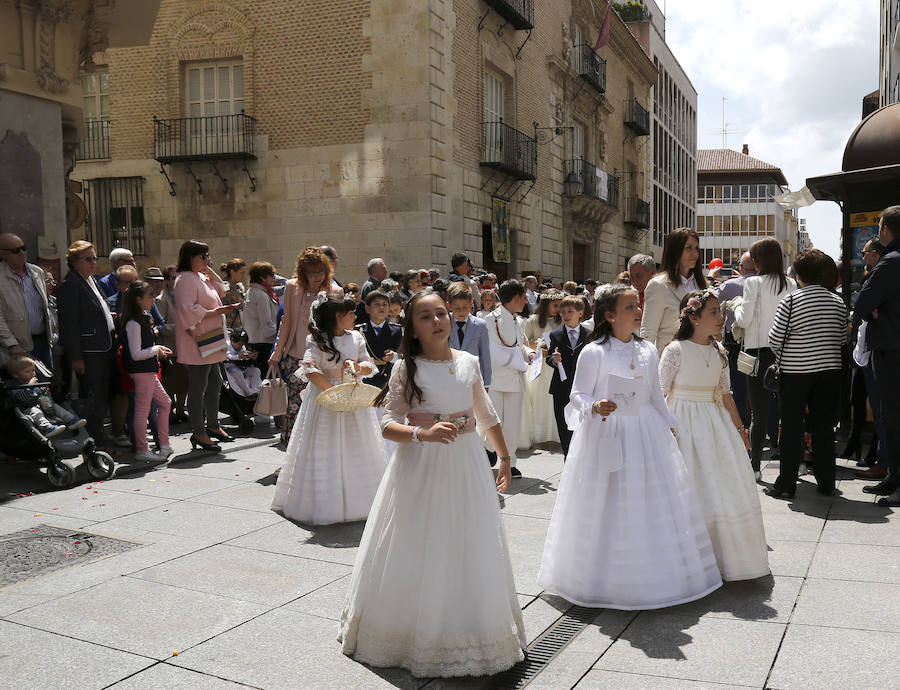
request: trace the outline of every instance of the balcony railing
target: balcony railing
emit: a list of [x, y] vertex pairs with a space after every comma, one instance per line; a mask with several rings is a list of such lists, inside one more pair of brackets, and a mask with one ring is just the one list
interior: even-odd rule
[[161, 163], [168, 163], [182, 161], [227, 159], [246, 159], [255, 158], [254, 145], [256, 122], [254, 117], [242, 113], [232, 115], [163, 119], [154, 118], [154, 143], [155, 159]]
[[642, 106], [636, 99], [631, 99], [626, 102], [624, 124], [637, 134], [643, 136], [650, 134], [650, 118], [649, 111]]
[[536, 140], [502, 122], [484, 122], [483, 126], [484, 134], [484, 148], [480, 165], [498, 170], [515, 178], [519, 179], [532, 180], [536, 179], [537, 165], [537, 149]]
[[573, 175], [578, 179], [579, 185], [577, 194], [586, 196], [615, 208], [619, 208], [619, 180], [617, 176], [611, 175], [583, 159], [565, 160], [565, 167], [566, 179]]
[[77, 154], [77, 160], [101, 160], [110, 158], [109, 138], [110, 130], [110, 122], [106, 120], [85, 121], [85, 137], [79, 143]]
[[624, 223], [640, 228], [650, 228], [650, 204], [637, 197], [626, 198]]
[[605, 93], [606, 89], [606, 61], [599, 56], [590, 44], [581, 44], [574, 47], [574, 68], [577, 73], [601, 93]]
[[534, 25], [534, 0], [485, 0], [486, 4], [492, 8], [512, 26], [517, 30], [533, 29]]

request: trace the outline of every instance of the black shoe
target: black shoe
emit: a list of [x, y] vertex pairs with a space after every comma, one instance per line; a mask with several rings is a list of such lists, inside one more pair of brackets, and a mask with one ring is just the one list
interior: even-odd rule
[[512, 467], [510, 471], [511, 471], [511, 476], [514, 477], [521, 477], [522, 475], [521, 471], [516, 468], [517, 467]]
[[492, 451], [487, 451], [487, 454], [490, 467], [495, 467], [498, 457], [496, 452]]
[[876, 484], [865, 486], [861, 489], [864, 493], [885, 496], [892, 494], [898, 489], [898, 483], [891, 478], [888, 478]]
[[900, 506], [900, 487], [897, 490], [886, 496], [878, 500], [877, 504], [881, 506], [897, 507]]
[[194, 435], [191, 435], [190, 440], [192, 450], [196, 450], [198, 447], [203, 450], [213, 452], [221, 452], [221, 448], [218, 444], [214, 443], [205, 443], [196, 438]]
[[861, 456], [861, 444], [859, 438], [850, 437], [845, 447], [838, 457], [844, 458], [848, 461], [852, 461], [855, 456], [858, 461]]
[[767, 488], [763, 490], [764, 494], [773, 498], [781, 500], [794, 500], [794, 495], [783, 491], [779, 491], [774, 488]]
[[222, 441], [227, 442], [231, 442], [235, 440], [233, 437], [226, 433], [216, 430], [212, 430], [208, 428], [206, 430], [208, 435], [212, 438]]

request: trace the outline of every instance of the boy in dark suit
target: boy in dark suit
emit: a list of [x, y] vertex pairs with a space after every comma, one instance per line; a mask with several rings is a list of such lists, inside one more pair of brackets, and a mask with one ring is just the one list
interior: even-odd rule
[[486, 389], [490, 386], [492, 371], [491, 367], [490, 342], [484, 320], [471, 314], [474, 303], [471, 291], [466, 283], [458, 281], [450, 284], [447, 297], [448, 305], [452, 315], [449, 344], [451, 348], [471, 353], [478, 357], [484, 385]]
[[371, 377], [364, 379], [365, 383], [381, 388], [388, 382], [396, 352], [400, 345], [402, 336], [402, 330], [400, 326], [388, 322], [390, 299], [388, 295], [377, 290], [373, 290], [368, 293], [365, 300], [365, 310], [368, 317], [365, 322], [356, 326], [366, 339], [368, 352], [373, 358], [376, 369], [376, 373]]
[[[569, 402], [578, 357], [585, 344], [589, 341], [590, 334], [587, 328], [581, 325], [581, 319], [584, 309], [584, 301], [578, 296], [567, 296], [561, 302], [559, 312], [564, 324], [550, 333], [549, 354], [545, 361], [554, 369], [549, 391], [552, 396], [557, 427], [564, 455], [568, 452], [572, 434], [568, 428], [564, 416], [564, 408]], [[560, 369], [565, 373], [564, 381]]]

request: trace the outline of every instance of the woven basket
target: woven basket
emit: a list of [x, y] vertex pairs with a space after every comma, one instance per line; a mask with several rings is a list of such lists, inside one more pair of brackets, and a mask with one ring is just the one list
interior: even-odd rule
[[378, 387], [362, 383], [341, 383], [325, 390], [316, 397], [315, 403], [333, 411], [343, 412], [360, 410], [371, 406], [376, 397], [381, 391]]

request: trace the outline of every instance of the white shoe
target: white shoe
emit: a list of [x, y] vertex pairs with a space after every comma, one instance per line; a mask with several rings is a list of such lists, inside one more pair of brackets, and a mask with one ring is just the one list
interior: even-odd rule
[[113, 441], [116, 446], [123, 447], [131, 447], [131, 441], [127, 435], [123, 434], [118, 436], [114, 437]]
[[761, 471], [755, 471], [754, 473], [755, 481], [757, 482], [761, 482]]
[[135, 454], [135, 460], [147, 462], [164, 462], [167, 457], [147, 450], [145, 451], [140, 451]]
[[164, 458], [167, 459], [175, 453], [174, 449], [170, 446], [164, 446], [159, 449], [158, 454]]
[[86, 426], [86, 419], [78, 419], [67, 426], [68, 430], [73, 431], [80, 429]]

